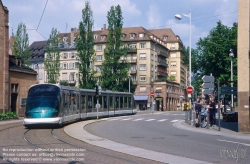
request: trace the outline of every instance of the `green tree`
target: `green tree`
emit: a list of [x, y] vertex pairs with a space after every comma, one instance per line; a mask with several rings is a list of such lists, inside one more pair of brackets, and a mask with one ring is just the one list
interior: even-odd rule
[[176, 81], [176, 80], [175, 76], [171, 75], [170, 77], [169, 75], [169, 80], [172, 81]]
[[87, 2], [89, 1], [85, 2], [85, 7], [82, 11], [82, 20], [79, 24], [79, 36], [77, 40], [77, 45], [76, 47], [77, 51], [77, 55], [79, 58], [79, 75], [78, 73], [79, 87], [82, 88], [93, 89], [95, 86], [97, 81], [95, 77], [94, 76], [96, 72], [91, 67], [91, 65], [93, 65], [95, 58], [94, 43], [92, 27], [93, 29], [93, 17], [92, 10], [91, 10], [89, 2]]
[[130, 65], [124, 60], [126, 55], [127, 50], [121, 41], [122, 33], [123, 20], [121, 8], [118, 4], [118, 6], [112, 6], [110, 10], [107, 15], [108, 23], [108, 30], [109, 32], [107, 38], [107, 42], [106, 47], [104, 51], [104, 54], [105, 60], [102, 65], [102, 88], [105, 88], [110, 90], [123, 91], [128, 91], [128, 86], [126, 83], [127, 79], [128, 79], [127, 75], [129, 68]]
[[47, 42], [46, 49], [46, 55], [44, 61], [44, 66], [47, 76], [47, 82], [50, 83], [55, 84], [59, 82], [59, 78], [60, 74], [59, 75], [60, 67], [60, 50], [58, 46], [59, 43], [58, 32], [56, 28], [53, 28], [51, 32], [50, 36]]
[[[192, 71], [195, 79], [201, 79], [205, 75], [209, 75], [212, 73], [216, 80], [230, 81], [231, 73], [231, 68], [230, 66], [231, 58], [229, 57], [230, 49], [232, 49], [234, 54], [233, 63], [233, 74], [234, 84], [237, 85], [236, 80], [237, 82], [237, 23], [234, 23], [231, 28], [224, 25], [220, 22], [217, 22], [217, 26], [210, 31], [207, 37], [200, 39], [197, 43], [197, 49], [196, 53], [192, 53]], [[202, 80], [198, 80], [200, 84], [202, 83]], [[229, 86], [230, 82], [228, 82]]]
[[18, 28], [15, 36], [12, 32], [12, 34], [15, 38], [14, 40], [13, 51], [13, 55], [17, 57], [21, 58], [21, 62], [24, 64], [29, 65], [28, 59], [30, 58], [29, 43], [29, 39], [28, 35], [26, 31], [26, 26], [23, 22], [19, 23]]

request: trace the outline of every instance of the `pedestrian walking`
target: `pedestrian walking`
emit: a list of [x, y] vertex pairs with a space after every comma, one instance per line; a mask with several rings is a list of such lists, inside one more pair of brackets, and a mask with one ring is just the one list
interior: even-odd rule
[[199, 99], [195, 105], [196, 119], [196, 124], [199, 125], [200, 118], [199, 117], [202, 107], [201, 103], [200, 105], [200, 101]]
[[208, 108], [209, 110], [209, 115], [210, 127], [214, 126], [215, 124], [216, 126], [216, 120], [215, 116], [216, 110], [216, 105], [214, 101], [214, 98], [211, 98], [211, 103], [210, 103]]

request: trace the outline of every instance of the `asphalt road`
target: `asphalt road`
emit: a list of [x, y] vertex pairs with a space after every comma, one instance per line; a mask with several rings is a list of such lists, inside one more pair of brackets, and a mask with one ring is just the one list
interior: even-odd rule
[[232, 163], [236, 163], [250, 164], [250, 141], [248, 140], [230, 138], [217, 135], [211, 135], [193, 132], [174, 127], [173, 124], [184, 119], [184, 112], [161, 112], [163, 113], [151, 114], [152, 113], [113, 118], [109, 118], [108, 120], [94, 123], [86, 126], [85, 129], [92, 134], [104, 138], [120, 143], [155, 151], [199, 160], [215, 163], [223, 163], [227, 164]]

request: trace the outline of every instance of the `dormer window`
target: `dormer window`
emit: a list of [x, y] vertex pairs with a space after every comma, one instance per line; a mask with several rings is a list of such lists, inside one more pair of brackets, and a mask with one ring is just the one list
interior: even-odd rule
[[97, 39], [98, 35], [94, 35], [94, 39]]
[[138, 37], [143, 38], [144, 37], [144, 33], [142, 33], [138, 35], [140, 36]]
[[105, 40], [106, 39], [106, 35], [102, 35], [101, 38], [101, 40]]
[[134, 39], [135, 37], [135, 33], [131, 33], [130, 35], [130, 39]]
[[163, 36], [163, 41], [167, 41], [167, 36]]
[[126, 34], [122, 34], [122, 35], [123, 40], [126, 36]]
[[67, 39], [67, 37], [63, 37], [63, 41], [64, 43], [67, 42], [68, 37]]

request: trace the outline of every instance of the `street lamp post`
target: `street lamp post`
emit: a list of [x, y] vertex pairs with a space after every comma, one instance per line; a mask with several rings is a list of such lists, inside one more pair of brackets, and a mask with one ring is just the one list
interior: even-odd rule
[[131, 71], [130, 68], [128, 73], [129, 85], [129, 94], [130, 92], [130, 82], [131, 74], [130, 76]]
[[[191, 12], [190, 10], [189, 14], [183, 14], [184, 16], [189, 18], [190, 22], [189, 33], [190, 36], [189, 37], [190, 44], [189, 42], [190, 45], [189, 46], [189, 86], [191, 86]], [[176, 19], [181, 20], [181, 15], [180, 14], [176, 14], [175, 17]], [[191, 97], [189, 102], [190, 104], [190, 108], [191, 106]]]
[[[231, 87], [233, 87], [233, 58], [234, 56], [233, 51], [234, 50], [230, 49], [229, 57], [231, 58]], [[232, 112], [234, 106], [233, 103], [234, 105], [233, 98], [233, 94], [231, 94], [231, 110]]]

